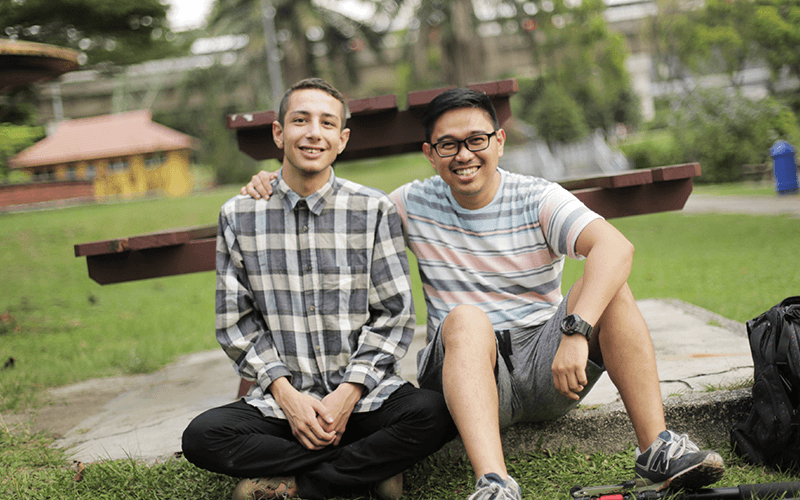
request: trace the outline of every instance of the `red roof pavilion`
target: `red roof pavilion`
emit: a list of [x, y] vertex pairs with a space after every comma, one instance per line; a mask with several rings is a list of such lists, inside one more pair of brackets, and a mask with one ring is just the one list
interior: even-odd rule
[[195, 139], [165, 126], [152, 122], [152, 115], [149, 109], [124, 113], [65, 121], [60, 124], [55, 133], [9, 159], [9, 166], [13, 168], [21, 168], [60, 164], [109, 158], [116, 158], [134, 155], [189, 149], [194, 147]]

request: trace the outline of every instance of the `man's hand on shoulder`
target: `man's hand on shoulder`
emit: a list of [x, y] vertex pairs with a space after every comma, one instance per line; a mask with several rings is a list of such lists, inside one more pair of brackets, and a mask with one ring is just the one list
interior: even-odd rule
[[322, 402], [328, 410], [330, 414], [333, 418], [333, 422], [326, 422], [321, 418], [319, 418], [320, 424], [325, 430], [334, 432], [336, 436], [333, 444], [337, 446], [340, 442], [350, 416], [356, 404], [362, 396], [364, 391], [364, 386], [350, 383], [343, 383], [332, 392], [323, 398]]
[[295, 437], [304, 447], [310, 450], [319, 450], [334, 443], [336, 435], [333, 431], [326, 431], [319, 422], [333, 422], [334, 420], [330, 413], [322, 402], [310, 396], [301, 393], [295, 389], [285, 377], [281, 377], [270, 385], [269, 389], [278, 404], [286, 416]]
[[255, 199], [259, 199], [263, 198], [267, 201], [273, 193], [271, 182], [278, 177], [278, 172], [267, 172], [262, 170], [251, 178], [251, 181], [240, 189], [240, 194], [245, 195], [249, 195]]

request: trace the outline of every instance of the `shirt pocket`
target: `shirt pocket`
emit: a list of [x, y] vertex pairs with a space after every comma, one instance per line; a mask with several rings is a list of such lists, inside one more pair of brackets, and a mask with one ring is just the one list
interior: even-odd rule
[[322, 303], [322, 316], [323, 328], [327, 331], [340, 331], [344, 336], [360, 328], [367, 320], [369, 316], [369, 275], [367, 266], [357, 267], [337, 267], [322, 269], [321, 289]]

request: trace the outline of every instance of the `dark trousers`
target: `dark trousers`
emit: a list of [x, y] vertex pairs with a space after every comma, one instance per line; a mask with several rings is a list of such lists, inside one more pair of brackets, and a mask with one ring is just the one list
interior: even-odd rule
[[396, 475], [437, 450], [456, 436], [457, 432], [441, 393], [417, 388], [407, 383], [395, 391], [377, 411], [351, 414], [340, 444], [315, 451], [306, 449], [293, 437], [288, 420], [264, 417], [259, 410], [241, 400], [204, 412], [193, 420], [183, 434], [182, 443], [184, 456], [196, 466], [215, 472], [237, 477], [295, 476], [300, 494], [303, 498], [318, 499], [361, 492], [380, 481]]

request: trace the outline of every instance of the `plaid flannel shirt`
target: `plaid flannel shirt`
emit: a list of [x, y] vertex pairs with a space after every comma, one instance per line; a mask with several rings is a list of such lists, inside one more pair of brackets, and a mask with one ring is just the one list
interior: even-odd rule
[[363, 385], [367, 388], [354, 412], [374, 411], [404, 381], [399, 375], [399, 362], [413, 339], [415, 317], [401, 222], [394, 205], [385, 193], [335, 177], [332, 171], [329, 183], [306, 199], [291, 190], [280, 175], [273, 184], [274, 193], [269, 200], [255, 200], [247, 196], [237, 196], [227, 201], [221, 209], [216, 248], [216, 336], [241, 378], [257, 381], [245, 400], [267, 416], [286, 418], [267, 388], [275, 379], [286, 376], [297, 390], [320, 400], [345, 381]]

